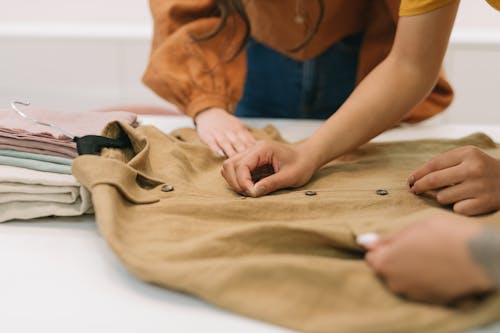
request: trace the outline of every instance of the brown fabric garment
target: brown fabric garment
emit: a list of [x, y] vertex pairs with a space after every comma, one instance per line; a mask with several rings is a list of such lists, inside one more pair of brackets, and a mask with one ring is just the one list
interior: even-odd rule
[[[217, 16], [213, 0], [149, 0], [154, 21], [154, 35], [149, 63], [143, 78], [144, 83], [162, 97], [178, 106], [181, 111], [193, 117], [198, 113], [208, 108], [217, 107], [232, 111], [242, 95], [246, 69], [245, 51], [233, 60], [228, 61], [236, 51], [243, 37], [244, 29], [243, 23], [235, 17], [229, 19], [227, 27], [216, 37], [208, 41], [194, 42], [192, 36], [204, 37], [218, 26], [220, 20]], [[247, 2], [247, 8], [252, 27], [252, 37], [284, 55], [297, 60], [306, 60], [317, 56], [344, 37], [362, 32], [364, 36], [359, 58], [358, 83], [387, 56], [392, 46], [397, 24], [400, 0], [367, 1], [363, 0], [345, 0], [325, 1], [325, 17], [316, 36], [302, 49], [297, 52], [289, 52], [307, 37], [318, 15], [317, 1], [301, 0], [301, 12], [306, 19], [305, 26], [294, 23], [296, 0], [264, 1], [253, 1]], [[442, 74], [431, 94], [405, 117], [404, 121], [415, 122], [426, 119], [442, 111], [453, 101], [453, 90]]]
[[[428, 140], [409, 142], [369, 144], [324, 167], [304, 188], [282, 191], [260, 198], [243, 198], [229, 189], [219, 172], [223, 159], [215, 156], [206, 145], [201, 144], [193, 129], [180, 130], [168, 136], [152, 126], [142, 126], [136, 129], [115, 123], [106, 128], [105, 134], [114, 137], [124, 130], [131, 139], [134, 148], [123, 151], [114, 149], [103, 152], [103, 156], [81, 156], [73, 162], [73, 172], [79, 181], [91, 190], [99, 229], [115, 253], [131, 272], [144, 281], [192, 294], [214, 304], [247, 316], [306, 332], [399, 332], [454, 332], [500, 319], [500, 295], [496, 294], [482, 300], [446, 307], [409, 302], [390, 293], [365, 264], [361, 249], [355, 244], [355, 235], [369, 231], [383, 232], [397, 229], [424, 216], [451, 213], [430, 199], [415, 196], [408, 191], [405, 184], [409, 172], [438, 153], [467, 144], [473, 144], [499, 157], [500, 151], [487, 136], [479, 134], [459, 140]], [[262, 131], [254, 131], [255, 137], [280, 139], [276, 131], [270, 127]], [[478, 223], [500, 222], [500, 212], [472, 219]], [[164, 184], [174, 185], [174, 191], [165, 193], [161, 190]], [[390, 195], [380, 196], [375, 194], [376, 189], [386, 189]], [[307, 190], [316, 190], [317, 196], [305, 196]]]

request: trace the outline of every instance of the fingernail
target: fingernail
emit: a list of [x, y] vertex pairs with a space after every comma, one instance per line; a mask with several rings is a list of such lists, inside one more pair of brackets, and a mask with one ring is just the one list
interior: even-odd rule
[[415, 176], [411, 176], [408, 180], [409, 187], [412, 188], [414, 186], [415, 182]]
[[266, 187], [262, 185], [257, 185], [259, 186], [254, 186], [250, 191], [251, 195], [254, 197], [259, 197], [265, 194], [266, 192]]
[[367, 233], [359, 235], [356, 239], [356, 242], [360, 245], [365, 247], [368, 246], [375, 244], [379, 239], [379, 235], [375, 233]]
[[223, 151], [222, 150], [218, 150], [215, 152], [217, 156], [221, 157], [225, 157], [225, 155]]

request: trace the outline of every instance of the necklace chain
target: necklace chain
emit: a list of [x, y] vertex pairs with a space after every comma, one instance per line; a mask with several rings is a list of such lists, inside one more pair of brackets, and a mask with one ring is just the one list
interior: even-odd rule
[[296, 24], [304, 24], [305, 20], [304, 16], [302, 15], [301, 4], [302, 6], [302, 1], [300, 0], [295, 0], [295, 15], [294, 20]]

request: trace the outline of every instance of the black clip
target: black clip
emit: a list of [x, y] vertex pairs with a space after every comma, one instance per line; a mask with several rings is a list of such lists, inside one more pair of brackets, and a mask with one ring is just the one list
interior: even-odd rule
[[124, 148], [131, 147], [131, 143], [128, 137], [125, 133], [121, 132], [119, 137], [117, 139], [113, 139], [96, 135], [88, 135], [80, 137], [75, 136], [69, 132], [53, 124], [42, 121], [40, 121], [29, 116], [19, 109], [17, 105], [30, 106], [30, 102], [13, 101], [11, 104], [12, 109], [21, 117], [35, 124], [52, 128], [70, 138], [77, 146], [77, 151], [79, 155], [99, 155], [103, 147], [104, 148]]
[[119, 137], [117, 139], [113, 139], [102, 136], [92, 135], [88, 135], [80, 137], [74, 137], [73, 140], [77, 146], [77, 151], [79, 155], [99, 155], [103, 148], [124, 148], [131, 147], [131, 142], [129, 138], [125, 133], [121, 132]]

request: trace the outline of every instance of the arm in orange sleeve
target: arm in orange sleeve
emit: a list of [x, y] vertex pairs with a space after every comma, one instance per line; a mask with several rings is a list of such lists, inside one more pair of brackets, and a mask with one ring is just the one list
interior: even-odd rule
[[154, 32], [151, 52], [149, 62], [143, 77], [143, 82], [161, 97], [176, 105], [181, 111], [194, 118], [199, 112], [211, 108], [220, 108], [230, 112], [241, 96], [245, 79], [246, 63], [244, 52], [232, 59], [244, 37], [245, 29], [242, 21], [235, 16], [230, 16], [224, 29], [216, 36], [208, 40], [199, 41], [195, 40], [208, 35], [218, 27], [220, 20], [217, 9], [212, 0], [150, 0], [150, 6], [154, 21]]

